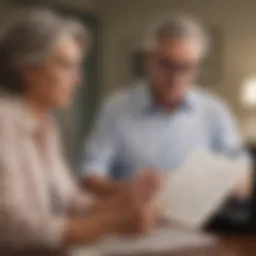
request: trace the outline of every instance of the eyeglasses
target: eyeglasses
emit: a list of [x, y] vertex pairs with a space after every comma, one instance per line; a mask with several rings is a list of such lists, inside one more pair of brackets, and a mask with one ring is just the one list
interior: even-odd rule
[[176, 61], [161, 57], [157, 57], [159, 58], [156, 58], [156, 62], [159, 69], [161, 69], [161, 71], [167, 72], [173, 74], [188, 74], [192, 73], [197, 69], [198, 65], [198, 63], [196, 62], [188, 62], [190, 61], [184, 62], [185, 61], [181, 62]]

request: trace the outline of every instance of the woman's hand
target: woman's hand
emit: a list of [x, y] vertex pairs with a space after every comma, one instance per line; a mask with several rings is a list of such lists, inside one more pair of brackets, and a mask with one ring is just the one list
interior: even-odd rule
[[116, 232], [122, 235], [134, 235], [145, 234], [149, 233], [153, 231], [157, 225], [158, 219], [158, 214], [156, 206], [151, 202], [134, 208], [127, 206], [127, 209], [120, 214], [120, 223], [117, 227], [117, 228]]
[[160, 185], [159, 178], [154, 175], [154, 173], [144, 172], [139, 176], [124, 187], [120, 192], [120, 193], [110, 198], [99, 201], [93, 210], [109, 213], [113, 216], [115, 221], [114, 226], [115, 232], [121, 234], [136, 234], [145, 233], [149, 232], [154, 229], [159, 219], [159, 213], [154, 202], [154, 196], [158, 190]]
[[154, 175], [146, 173], [135, 179], [124, 188], [119, 191], [121, 192], [111, 197], [102, 198], [95, 202], [95, 203], [83, 218], [81, 219], [68, 220], [65, 225], [64, 232], [64, 244], [70, 244], [89, 243], [95, 241], [103, 236], [112, 234], [123, 235], [136, 235], [148, 233], [154, 230], [154, 229], [158, 223], [158, 212], [154, 202], [154, 195], [159, 187]]

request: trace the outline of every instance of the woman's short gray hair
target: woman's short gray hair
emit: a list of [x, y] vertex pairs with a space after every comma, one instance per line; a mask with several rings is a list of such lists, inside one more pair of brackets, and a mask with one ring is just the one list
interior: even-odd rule
[[166, 38], [186, 38], [193, 39], [197, 40], [200, 45], [201, 53], [203, 56], [207, 52], [209, 44], [209, 39], [208, 34], [205, 28], [196, 18], [181, 14], [170, 14], [165, 16], [150, 26], [144, 43], [145, 50], [151, 50], [155, 47], [156, 43], [159, 39]]
[[64, 17], [48, 9], [31, 9], [22, 14], [19, 18], [15, 20], [5, 32], [0, 42], [0, 88], [1, 88], [13, 93], [20, 93], [24, 90], [21, 77], [20, 70], [22, 66], [41, 63], [51, 52], [52, 48], [61, 35], [71, 35], [82, 46], [88, 46], [89, 34], [83, 25], [75, 20]]

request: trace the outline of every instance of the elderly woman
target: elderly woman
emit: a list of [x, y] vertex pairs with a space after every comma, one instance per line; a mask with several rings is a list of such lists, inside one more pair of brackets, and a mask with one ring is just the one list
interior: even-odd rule
[[[147, 194], [146, 183], [144, 193], [139, 180], [129, 187], [135, 189], [126, 189], [118, 196], [95, 200], [91, 199], [75, 185], [65, 164], [60, 151], [58, 134], [49, 113], [51, 109], [56, 107], [64, 109], [69, 106], [75, 89], [80, 80], [79, 70], [84, 50], [88, 44], [87, 36], [81, 24], [66, 19], [48, 10], [34, 10], [28, 12], [14, 23], [6, 32], [0, 44], [0, 85], [1, 89], [0, 106], [0, 218], [0, 247], [8, 256], [12, 253], [31, 251], [54, 250], [70, 245], [91, 242], [106, 234], [144, 231], [151, 226], [154, 217], [149, 198], [144, 197], [143, 193]], [[136, 196], [136, 187], [140, 187], [139, 192], [141, 197]]]

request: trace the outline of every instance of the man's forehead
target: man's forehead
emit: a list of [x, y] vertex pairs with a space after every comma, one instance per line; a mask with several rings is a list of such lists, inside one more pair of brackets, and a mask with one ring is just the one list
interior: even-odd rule
[[158, 40], [157, 44], [156, 45], [156, 53], [164, 56], [167, 58], [177, 59], [180, 60], [184, 59], [185, 60], [198, 60], [200, 57], [200, 46], [199, 42], [195, 39], [191, 38], [166, 38], [164, 39]]

